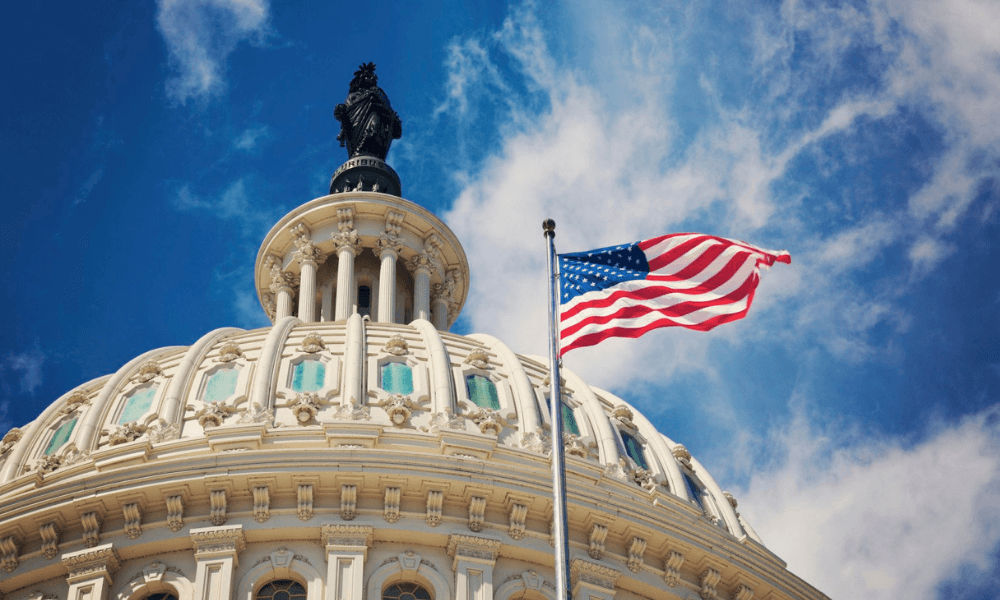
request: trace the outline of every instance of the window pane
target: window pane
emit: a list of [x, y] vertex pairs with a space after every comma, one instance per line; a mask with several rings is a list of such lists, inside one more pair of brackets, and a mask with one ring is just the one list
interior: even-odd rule
[[629, 433], [622, 431], [621, 434], [628, 456], [634, 460], [638, 465], [644, 469], [648, 469], [648, 465], [645, 459], [642, 445], [632, 436]]
[[701, 492], [689, 475], [687, 473], [683, 473], [684, 478], [688, 489], [689, 494], [704, 512], [704, 506], [701, 497]]
[[431, 600], [431, 596], [427, 590], [418, 584], [408, 582], [394, 584], [385, 589], [382, 596], [383, 600]]
[[305, 600], [306, 596], [306, 592], [303, 586], [297, 582], [292, 580], [277, 580], [269, 583], [260, 589], [256, 595], [256, 600]]
[[396, 393], [406, 395], [413, 393], [413, 379], [412, 370], [408, 365], [393, 362], [382, 365], [381, 372], [381, 388], [390, 393]]
[[320, 360], [305, 360], [294, 366], [292, 388], [296, 392], [310, 392], [319, 390], [323, 388], [325, 377], [325, 365]]
[[[574, 415], [573, 409], [564, 402], [561, 405], [562, 420], [563, 432], [570, 433], [580, 436], [580, 431]], [[549, 415], [551, 415], [551, 403], [550, 398], [546, 397], [546, 403], [549, 411]]]
[[45, 454], [51, 454], [56, 450], [63, 446], [69, 439], [77, 421], [76, 417], [60, 426], [56, 431], [49, 443], [45, 451]]
[[136, 392], [128, 399], [117, 424], [122, 424], [137, 421], [149, 410], [157, 389], [155, 385]]
[[204, 397], [204, 402], [210, 402], [223, 401], [227, 399], [235, 393], [238, 376], [238, 370], [234, 368], [222, 369], [211, 375], [206, 386]]
[[498, 395], [495, 384], [486, 377], [479, 375], [468, 375], [466, 379], [467, 392], [470, 399], [473, 403], [482, 408], [489, 408], [495, 410], [499, 410], [500, 406]]
[[177, 597], [175, 595], [168, 593], [155, 593], [145, 597], [147, 598], [143, 600], [177, 600]]

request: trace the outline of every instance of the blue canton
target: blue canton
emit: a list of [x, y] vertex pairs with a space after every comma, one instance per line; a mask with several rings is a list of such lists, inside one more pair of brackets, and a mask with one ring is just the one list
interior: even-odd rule
[[636, 243], [598, 249], [586, 252], [563, 254], [559, 255], [559, 265], [561, 296], [561, 303], [565, 303], [577, 296], [592, 291], [599, 291], [629, 280], [644, 279], [650, 270], [645, 256]]

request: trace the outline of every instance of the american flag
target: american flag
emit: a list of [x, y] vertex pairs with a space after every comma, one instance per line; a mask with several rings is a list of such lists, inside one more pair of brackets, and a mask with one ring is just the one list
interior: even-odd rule
[[635, 243], [582, 252], [559, 255], [560, 295], [560, 355], [574, 348], [590, 346], [610, 337], [638, 337], [653, 329], [675, 325], [705, 332], [721, 324], [742, 319], [750, 308], [759, 279], [761, 267], [768, 268], [776, 262], [791, 264], [789, 252], [765, 250], [740, 241], [696, 233], [668, 234]]

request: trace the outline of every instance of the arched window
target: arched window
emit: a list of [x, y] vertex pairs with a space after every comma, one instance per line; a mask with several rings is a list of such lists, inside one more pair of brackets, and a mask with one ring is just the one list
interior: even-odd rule
[[468, 397], [473, 403], [482, 408], [487, 408], [495, 410], [499, 410], [500, 406], [498, 394], [495, 384], [485, 376], [475, 374], [466, 376], [466, 386]]
[[297, 392], [312, 392], [322, 389], [325, 379], [325, 366], [322, 361], [313, 359], [304, 360], [295, 365], [293, 370], [292, 389]]
[[149, 387], [135, 391], [128, 399], [118, 420], [119, 425], [131, 422], [138, 421], [149, 409], [155, 396], [158, 385], [151, 385]]
[[48, 444], [44, 453], [48, 455], [53, 453], [64, 445], [69, 439], [74, 429], [77, 422], [77, 418], [74, 418], [64, 423], [56, 430]]
[[702, 493], [701, 489], [686, 472], [682, 473], [690, 496], [704, 512], [705, 509], [702, 499]]
[[174, 594], [166, 592], [162, 592], [158, 593], [154, 593], [144, 597], [143, 600], [178, 600], [177, 596]]
[[427, 590], [418, 584], [406, 582], [392, 584], [384, 590], [382, 596], [382, 600], [431, 600], [431, 596]]
[[255, 600], [306, 600], [306, 589], [299, 583], [292, 580], [276, 580], [265, 585], [256, 593]]
[[362, 317], [367, 316], [371, 316], [371, 288], [367, 286], [360, 286], [358, 289], [358, 312]]
[[414, 393], [412, 368], [402, 363], [390, 362], [382, 365], [380, 371], [380, 387], [390, 393], [407, 395]]
[[207, 403], [212, 402], [223, 401], [227, 399], [235, 393], [239, 373], [237, 369], [232, 367], [227, 367], [217, 371], [210, 376], [206, 385], [203, 401]]
[[630, 434], [624, 431], [620, 431], [627, 455], [639, 466], [644, 469], [649, 469], [647, 461], [645, 459], [643, 445]]
[[[581, 434], [573, 412], [573, 409], [564, 402], [561, 402], [561, 410], [562, 424], [564, 433], [571, 433], [578, 436]], [[546, 402], [548, 409], [548, 414], [551, 415], [551, 399], [546, 396]]]

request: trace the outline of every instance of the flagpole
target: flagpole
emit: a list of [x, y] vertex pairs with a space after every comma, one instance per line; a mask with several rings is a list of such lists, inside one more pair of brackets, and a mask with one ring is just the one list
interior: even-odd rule
[[553, 489], [553, 519], [555, 558], [555, 569], [557, 600], [571, 600], [569, 549], [566, 502], [565, 457], [563, 439], [563, 429], [561, 409], [561, 380], [559, 368], [559, 299], [558, 276], [556, 272], [557, 261], [554, 243], [556, 221], [547, 218], [543, 223], [543, 229], [548, 248], [547, 261], [549, 284], [549, 341], [550, 387], [551, 458]]

